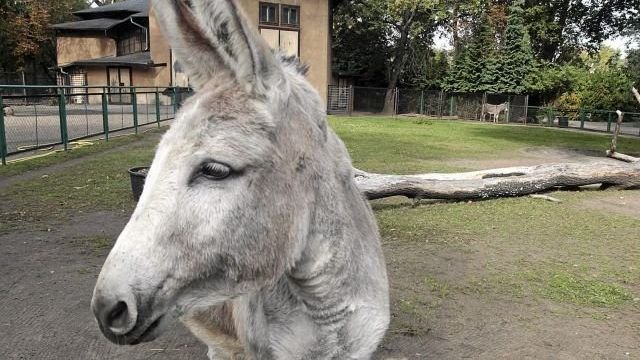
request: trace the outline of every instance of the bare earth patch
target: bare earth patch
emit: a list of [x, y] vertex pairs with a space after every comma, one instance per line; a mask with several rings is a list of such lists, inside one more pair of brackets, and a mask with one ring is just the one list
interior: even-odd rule
[[621, 192], [610, 195], [581, 200], [576, 206], [578, 208], [585, 208], [608, 213], [615, 213], [640, 219], [640, 192]]
[[544, 164], [548, 164], [585, 161], [597, 158], [601, 160], [604, 156], [604, 150], [601, 152], [591, 152], [567, 150], [552, 148], [523, 148], [510, 153], [504, 154], [504, 156], [497, 156], [492, 158], [482, 159], [464, 158], [466, 159], [455, 159], [447, 161], [447, 165], [466, 168], [472, 170], [482, 170], [486, 169], [525, 166], [532, 166]]
[[90, 310], [92, 290], [103, 262], [114, 240], [127, 221], [126, 215], [109, 212], [100, 212], [76, 217], [71, 223], [58, 226], [51, 226], [50, 231], [22, 231], [0, 236], [0, 334], [0, 358], [9, 360], [26, 359], [40, 360], [47, 359], [132, 359], [206, 359], [206, 348], [179, 326], [156, 342], [135, 347], [120, 347], [110, 343], [102, 336]]

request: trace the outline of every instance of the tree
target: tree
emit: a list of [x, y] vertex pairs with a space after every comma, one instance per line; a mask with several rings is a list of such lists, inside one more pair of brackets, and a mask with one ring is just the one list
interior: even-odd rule
[[504, 44], [501, 51], [499, 70], [500, 71], [496, 87], [501, 92], [520, 94], [526, 92], [526, 79], [534, 69], [535, 60], [529, 35], [524, 22], [524, 0], [516, 0], [509, 8], [509, 13], [506, 28], [504, 35]]
[[[392, 112], [394, 102], [393, 91], [400, 82], [407, 68], [407, 64], [424, 61], [435, 31], [445, 14], [439, 0], [350, 0], [343, 3], [340, 7], [352, 8], [349, 10], [338, 10], [336, 20], [334, 25], [338, 27], [345, 26], [352, 26], [363, 39], [371, 39], [373, 45], [369, 48], [369, 43], [361, 42], [356, 46], [365, 49], [357, 50], [348, 50], [341, 43], [335, 47], [339, 62], [354, 60], [344, 58], [345, 54], [353, 55], [360, 51], [364, 54], [363, 58], [367, 59], [378, 60], [380, 55], [384, 56], [385, 69], [387, 84], [384, 111], [388, 113]], [[346, 34], [344, 29], [334, 29], [338, 36]], [[353, 43], [355, 35], [348, 42]], [[342, 39], [337, 41], [345, 43]]]
[[360, 14], [366, 13], [366, 4], [362, 2], [354, 2], [337, 7], [334, 13], [332, 50], [333, 60], [333, 70], [341, 74], [352, 75], [358, 75], [361, 81], [369, 86], [386, 86], [386, 69], [388, 54], [388, 48], [385, 27], [379, 23], [366, 21]]
[[50, 27], [52, 24], [72, 20], [72, 12], [86, 7], [87, 3], [83, 0], [64, 0], [54, 1], [20, 0], [13, 1], [4, 0], [0, 2], [0, 16], [4, 19], [12, 19], [11, 23], [4, 21], [0, 23], [0, 68], [4, 71], [26, 71], [32, 74], [39, 73], [48, 73], [47, 69], [55, 65], [55, 48], [54, 33]]
[[639, 0], [558, 0], [554, 1], [526, 0], [525, 5], [525, 20], [528, 25], [534, 51], [539, 59], [553, 63], [566, 63], [586, 49], [593, 52], [598, 49], [603, 40], [620, 34], [638, 24], [638, 11], [640, 4]]
[[639, 48], [629, 50], [627, 55], [625, 68], [627, 75], [631, 78], [634, 83], [635, 87], [640, 87], [640, 48]]

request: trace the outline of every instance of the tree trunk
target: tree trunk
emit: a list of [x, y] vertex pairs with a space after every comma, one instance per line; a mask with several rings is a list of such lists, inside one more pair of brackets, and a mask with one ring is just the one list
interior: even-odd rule
[[570, 163], [508, 168], [452, 174], [392, 175], [374, 174], [356, 170], [355, 179], [357, 185], [369, 200], [395, 196], [402, 196], [421, 199], [476, 200], [504, 197], [514, 197], [528, 195], [565, 187], [577, 187], [598, 184], [619, 186], [623, 188], [640, 188], [640, 162], [628, 163], [599, 160], [585, 163]]
[[632, 89], [632, 94], [633, 92], [634, 96], [639, 103], [640, 103], [640, 93], [634, 86]]
[[389, 83], [385, 94], [384, 107], [382, 112], [386, 115], [392, 115], [395, 113], [396, 97], [396, 90], [397, 80]]
[[406, 12], [403, 20], [398, 29], [400, 33], [400, 38], [395, 48], [393, 62], [391, 66], [391, 71], [388, 85], [385, 97], [385, 101], [383, 111], [384, 114], [394, 114], [396, 102], [395, 91], [401, 74], [405, 66], [409, 41], [409, 34], [415, 15], [415, 10]]

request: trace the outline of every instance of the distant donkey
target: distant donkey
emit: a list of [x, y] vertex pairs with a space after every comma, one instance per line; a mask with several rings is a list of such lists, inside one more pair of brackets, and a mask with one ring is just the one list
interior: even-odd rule
[[500, 113], [505, 112], [505, 115], [508, 109], [508, 103], [506, 102], [499, 105], [485, 104], [483, 106], [482, 112], [481, 121], [485, 121], [485, 117], [488, 113], [490, 115], [490, 119], [495, 123], [497, 123], [500, 115]]
[[133, 345], [153, 340], [177, 318], [208, 346], [210, 359], [369, 359], [385, 333], [389, 322], [388, 281], [377, 228], [371, 209], [354, 182], [351, 162], [344, 145], [327, 125], [322, 99], [304, 78], [305, 69], [292, 58], [277, 57], [245, 20], [235, 0], [154, 0], [154, 6], [161, 25], [197, 92], [187, 101], [159, 146], [137, 208], [107, 258], [94, 290], [92, 308], [103, 334], [114, 343]]

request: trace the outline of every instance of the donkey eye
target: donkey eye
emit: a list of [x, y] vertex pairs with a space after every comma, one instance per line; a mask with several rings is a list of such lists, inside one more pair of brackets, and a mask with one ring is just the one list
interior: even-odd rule
[[207, 162], [202, 165], [200, 170], [200, 174], [210, 180], [218, 181], [223, 180], [230, 176], [232, 172], [230, 167], [224, 164], [216, 162]]

